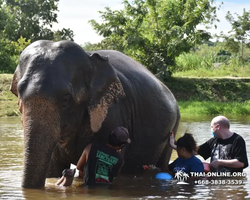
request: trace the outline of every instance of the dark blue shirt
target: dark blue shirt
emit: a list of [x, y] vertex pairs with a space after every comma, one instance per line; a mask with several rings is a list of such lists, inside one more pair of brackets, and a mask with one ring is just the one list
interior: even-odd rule
[[179, 157], [170, 164], [169, 165], [169, 170], [174, 172], [174, 174], [181, 171], [186, 173], [189, 174], [191, 173], [189, 172], [204, 172], [204, 168], [203, 164], [200, 159], [199, 159], [195, 156], [193, 156], [187, 159], [184, 159], [180, 157]]

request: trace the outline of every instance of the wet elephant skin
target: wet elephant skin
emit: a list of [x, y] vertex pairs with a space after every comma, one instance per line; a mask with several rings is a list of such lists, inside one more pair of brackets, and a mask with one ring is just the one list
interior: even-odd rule
[[44, 186], [46, 177], [60, 177], [63, 169], [69, 168], [71, 163], [76, 164], [83, 150], [88, 143], [93, 142], [106, 143], [109, 132], [118, 126], [125, 126], [129, 131], [132, 143], [121, 149], [125, 159], [124, 171], [131, 171], [147, 164], [153, 164], [163, 169], [167, 168], [171, 153], [171, 149], [168, 145], [169, 134], [172, 129], [176, 134], [180, 118], [178, 105], [171, 91], [142, 65], [124, 54], [113, 50], [102, 50], [91, 52], [86, 52], [78, 45], [73, 42], [67, 41], [56, 42], [44, 40], [39, 40], [26, 47], [20, 55], [19, 63], [14, 74], [10, 90], [18, 97], [18, 102], [22, 116], [22, 122], [24, 130], [24, 165], [22, 186], [26, 188], [38, 188]]

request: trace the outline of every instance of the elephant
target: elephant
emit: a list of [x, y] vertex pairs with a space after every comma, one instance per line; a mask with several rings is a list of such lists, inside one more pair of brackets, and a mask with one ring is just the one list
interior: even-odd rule
[[71, 164], [76, 164], [83, 150], [89, 143], [94, 142], [107, 143], [108, 134], [116, 127], [121, 126], [126, 127], [130, 133], [131, 144], [125, 145], [121, 152], [124, 157], [123, 172], [131, 172], [143, 165], [152, 164], [162, 169], [167, 169], [172, 150], [169, 145], [169, 137], [172, 130], [176, 135], [180, 119], [180, 113], [178, 104], [174, 96], [168, 88], [159, 80], [143, 65], [121, 52], [114, 50], [100, 50], [89, 52], [84, 51], [82, 47], [74, 42], [65, 40], [56, 42], [47, 40], [38, 40], [28, 45], [20, 54], [18, 64], [13, 76], [10, 89], [18, 98], [18, 102], [24, 134], [24, 159], [22, 187], [27, 188], [39, 188], [44, 187], [46, 178], [51, 177], [60, 177], [63, 170], [69, 168]]

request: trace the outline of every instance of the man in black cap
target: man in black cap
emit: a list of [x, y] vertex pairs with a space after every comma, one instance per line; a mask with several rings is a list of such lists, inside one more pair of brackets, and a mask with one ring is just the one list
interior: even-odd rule
[[[94, 143], [89, 144], [84, 150], [77, 164], [77, 168], [79, 171], [80, 178], [84, 176], [84, 185], [92, 185], [90, 186], [101, 184], [111, 184], [114, 177], [118, 174], [120, 170], [123, 165], [124, 160], [121, 154], [119, 153], [124, 145], [131, 142], [129, 136], [128, 130], [123, 127], [117, 127], [110, 133], [108, 139], [108, 143], [105, 145]], [[69, 184], [65, 180], [68, 176], [63, 176], [57, 183], [57, 185], [65, 186], [69, 186], [72, 182]]]

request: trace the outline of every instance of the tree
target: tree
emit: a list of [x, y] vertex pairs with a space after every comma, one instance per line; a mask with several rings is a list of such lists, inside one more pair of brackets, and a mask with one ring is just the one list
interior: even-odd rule
[[123, 1], [124, 6], [124, 10], [119, 10], [112, 11], [109, 7], [104, 11], [98, 11], [100, 12], [103, 23], [99, 23], [94, 20], [89, 21], [98, 34], [104, 37], [104, 39], [99, 45], [99, 47], [116, 49], [125, 53], [131, 56], [146, 66], [161, 79], [167, 78], [171, 73], [169, 66], [175, 66], [175, 57], [179, 55], [183, 52], [187, 52], [193, 47], [203, 41], [207, 41], [211, 37], [209, 33], [204, 30], [198, 29], [197, 26], [202, 23], [207, 24], [211, 24], [216, 18], [216, 7], [211, 6], [214, 0], [134, 0], [133, 2], [126, 0]]
[[56, 40], [54, 41], [63, 40], [73, 40], [74, 35], [72, 30], [64, 28], [62, 30], [52, 31], [51, 28], [53, 23], [57, 23], [57, 4], [59, 0], [0, 0], [0, 73], [13, 73], [18, 61], [19, 54], [19, 50], [24, 48], [31, 42], [41, 39]]
[[[5, 46], [0, 47], [0, 65], [1, 63], [0, 69], [0, 73], [13, 73], [15, 70], [20, 53], [24, 48], [30, 44], [30, 40], [26, 41], [26, 39], [21, 37], [17, 40], [19, 41], [13, 42], [13, 41], [9, 43], [5, 42]], [[1, 42], [5, 41], [4, 40], [3, 37], [0, 41]]]
[[9, 55], [13, 53], [14, 51], [14, 47], [8, 42], [10, 41], [3, 36], [5, 35], [4, 32], [5, 26], [9, 16], [8, 15], [5, 11], [3, 7], [3, 2], [0, 0], [0, 72], [8, 72], [8, 67], [9, 65], [13, 66], [14, 63], [12, 58]]
[[226, 48], [230, 50], [230, 51], [234, 53], [239, 54], [239, 58], [242, 62], [243, 64], [244, 58], [244, 48], [246, 47], [250, 48], [250, 11], [246, 12], [244, 8], [242, 16], [236, 14], [237, 18], [236, 20], [233, 15], [228, 11], [226, 16], [227, 22], [228, 20], [231, 25], [232, 29], [227, 33], [230, 35], [226, 35], [222, 34], [222, 36], [225, 40], [226, 44]]
[[54, 34], [54, 39], [52, 40], [56, 41], [65, 40], [69, 40], [74, 41], [73, 36], [74, 38], [74, 34], [72, 30], [68, 28], [69, 29], [64, 28], [61, 30], [57, 30]]
[[[31, 42], [41, 39], [46, 39], [53, 40], [55, 32], [51, 30], [53, 23], [57, 23], [57, 13], [58, 9], [57, 5], [60, 0], [4, 0], [6, 4], [5, 7], [6, 12], [10, 15], [9, 19], [6, 23], [5, 31], [11, 41], [17, 41], [21, 36], [31, 40]], [[62, 34], [63, 38], [73, 40], [73, 33], [69, 28], [68, 31], [63, 30], [56, 32], [58, 38], [58, 34]]]
[[83, 46], [82, 44], [82, 48], [86, 51], [90, 51], [95, 50], [97, 49], [97, 45], [99, 44], [93, 44], [89, 42], [85, 42]]

